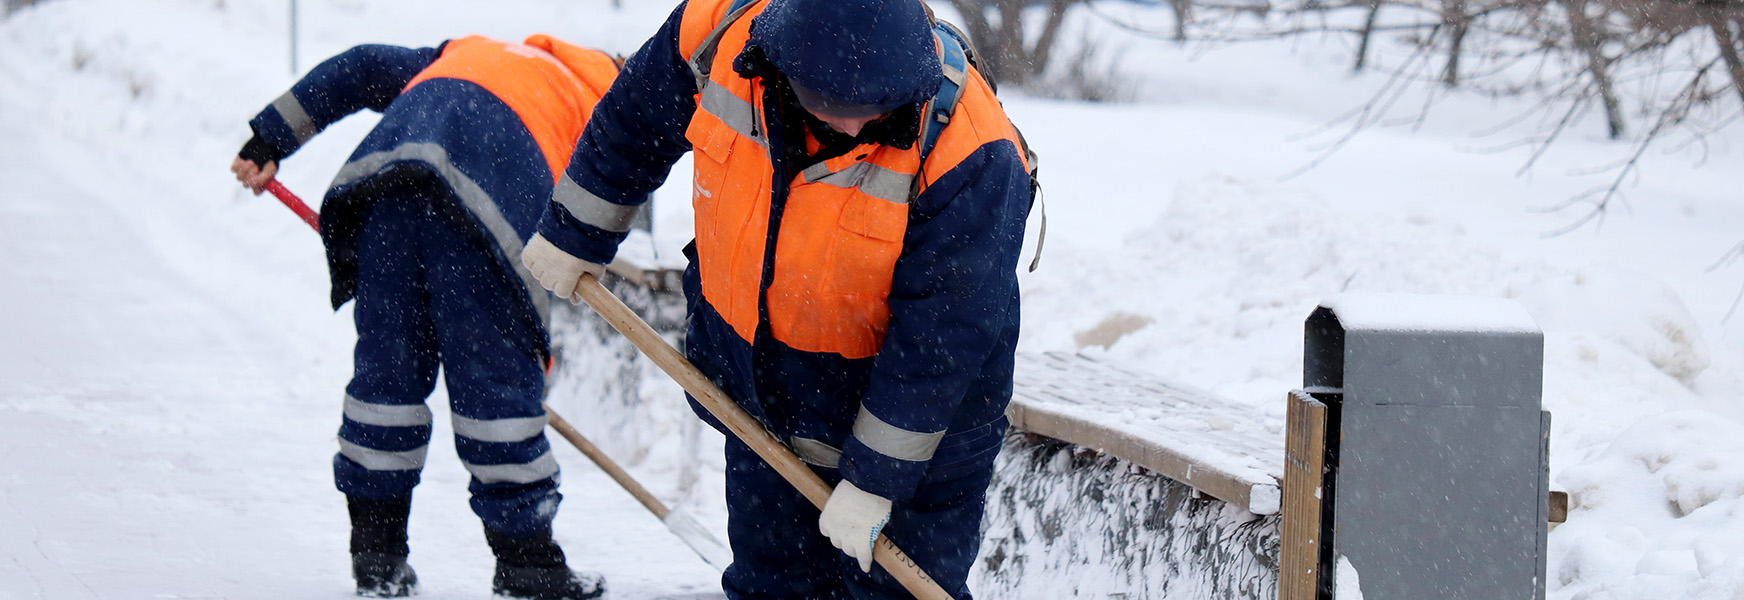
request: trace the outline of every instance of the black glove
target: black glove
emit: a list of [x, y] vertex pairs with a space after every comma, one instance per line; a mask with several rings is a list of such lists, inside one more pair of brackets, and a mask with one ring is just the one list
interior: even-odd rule
[[242, 147], [238, 154], [240, 158], [253, 162], [260, 168], [264, 168], [267, 164], [277, 162], [283, 158], [278, 151], [264, 141], [257, 133]]

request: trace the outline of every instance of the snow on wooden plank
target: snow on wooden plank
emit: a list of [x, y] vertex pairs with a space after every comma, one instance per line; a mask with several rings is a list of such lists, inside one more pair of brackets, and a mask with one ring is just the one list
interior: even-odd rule
[[1021, 353], [1017, 356], [1014, 397], [1008, 411], [1013, 427], [1111, 454], [1189, 485], [1203, 493], [1260, 515], [1279, 512], [1284, 451], [1282, 436], [1264, 429], [1264, 415], [1253, 409], [1194, 389], [1122, 369], [1089, 357], [1064, 353]]

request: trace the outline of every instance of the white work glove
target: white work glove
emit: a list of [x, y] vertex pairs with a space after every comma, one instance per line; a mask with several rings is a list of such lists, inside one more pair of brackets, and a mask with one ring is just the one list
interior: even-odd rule
[[835, 489], [826, 503], [819, 521], [819, 531], [830, 539], [831, 543], [847, 555], [857, 558], [862, 572], [869, 572], [873, 561], [873, 546], [881, 530], [889, 520], [892, 508], [892, 501], [859, 489], [850, 482], [844, 479]]
[[544, 288], [576, 304], [582, 301], [576, 291], [582, 273], [591, 273], [597, 278], [603, 275], [606, 267], [600, 264], [579, 259], [563, 251], [536, 233], [523, 249], [522, 263]]

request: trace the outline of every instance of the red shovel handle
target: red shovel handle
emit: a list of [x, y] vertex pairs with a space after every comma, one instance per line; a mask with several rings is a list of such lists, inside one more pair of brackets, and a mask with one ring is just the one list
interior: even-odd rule
[[265, 189], [270, 192], [314, 229], [319, 232], [320, 228], [318, 214], [294, 194], [275, 179], [268, 182]]

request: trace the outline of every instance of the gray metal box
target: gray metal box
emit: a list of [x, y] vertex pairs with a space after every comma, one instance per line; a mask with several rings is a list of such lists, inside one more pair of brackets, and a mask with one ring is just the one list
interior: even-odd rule
[[1339, 570], [1356, 572], [1364, 600], [1535, 600], [1543, 598], [1548, 489], [1545, 443], [1550, 418], [1541, 411], [1543, 336], [1527, 312], [1513, 301], [1492, 298], [1387, 294], [1347, 294], [1324, 303], [1306, 321], [1305, 388], [1328, 405], [1327, 463], [1322, 510], [1321, 598], [1338, 597]]

